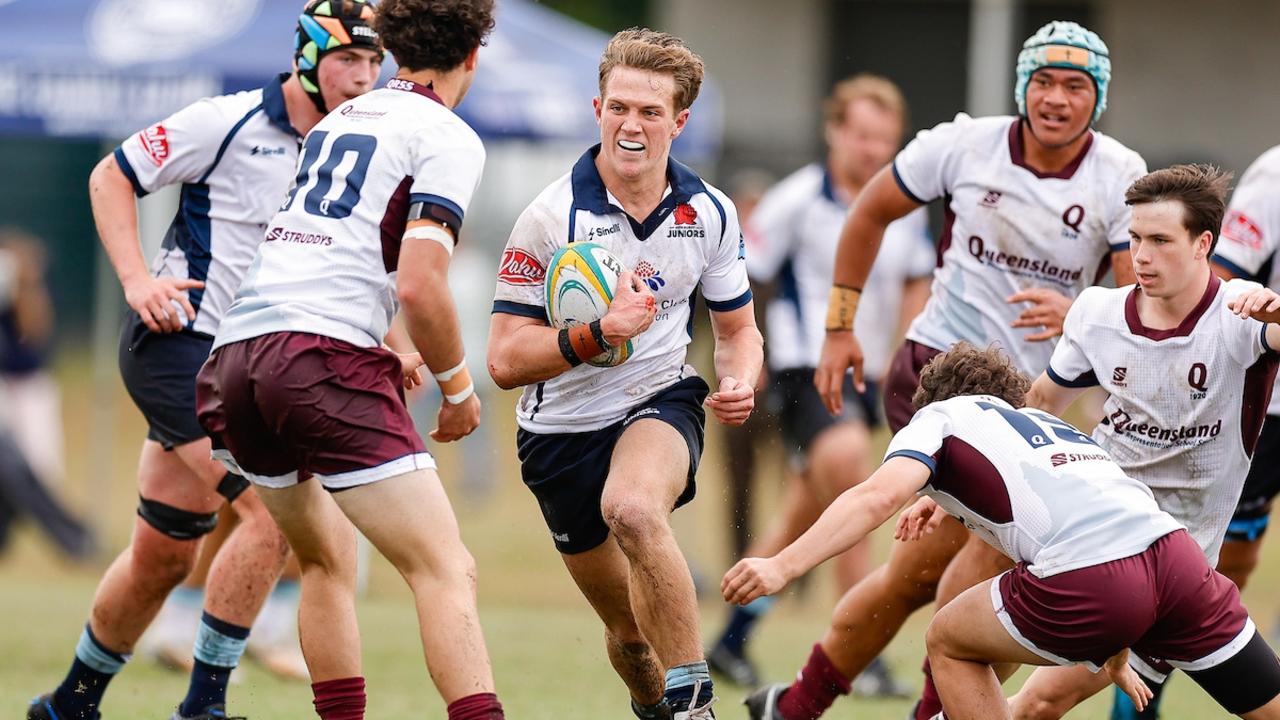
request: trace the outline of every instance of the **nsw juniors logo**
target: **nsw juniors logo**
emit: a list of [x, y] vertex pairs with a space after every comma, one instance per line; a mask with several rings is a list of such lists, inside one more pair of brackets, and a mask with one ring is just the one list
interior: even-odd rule
[[661, 276], [660, 271], [652, 266], [648, 261], [641, 261], [634, 270], [635, 274], [643, 280], [654, 293], [658, 292], [661, 288], [665, 286], [665, 281]]
[[676, 225], [692, 225], [696, 223], [697, 219], [697, 212], [690, 203], [680, 203], [675, 209], [674, 216]]
[[514, 248], [508, 248], [504, 253], [500, 265], [498, 276], [499, 281], [512, 285], [520, 285], [525, 286], [542, 284], [545, 276], [545, 267], [532, 255], [520, 249]]
[[140, 146], [152, 163], [157, 167], [161, 167], [169, 155], [169, 147], [166, 130], [163, 125], [157, 124], [140, 132], [137, 137]]
[[668, 229], [667, 238], [705, 238], [705, 230], [698, 222], [698, 214], [692, 205], [688, 203], [682, 203], [677, 205], [673, 213], [674, 225]]

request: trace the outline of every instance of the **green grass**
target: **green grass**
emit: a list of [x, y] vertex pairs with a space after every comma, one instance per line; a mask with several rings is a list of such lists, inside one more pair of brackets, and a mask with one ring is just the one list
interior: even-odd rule
[[[499, 691], [510, 717], [532, 720], [574, 718], [628, 718], [625, 689], [607, 664], [599, 622], [576, 591], [554, 551], [534, 501], [520, 483], [513, 452], [512, 394], [488, 403], [485, 420], [495, 424], [495, 490], [484, 503], [468, 502], [458, 489], [461, 459], [453, 447], [435, 448], [467, 541], [479, 564], [481, 612]], [[27, 698], [56, 685], [65, 672], [103, 565], [87, 568], [66, 565], [34, 531], [24, 527], [0, 563], [0, 717], [19, 717]], [[376, 557], [367, 594], [359, 602], [370, 718], [444, 718], [444, 711], [425, 671], [409, 591], [385, 562]], [[112, 554], [124, 546], [134, 513], [134, 465], [142, 432], [141, 418], [116, 386], [107, 392], [113, 437], [108, 458], [85, 458], [91, 427], [88, 373], [74, 366], [64, 371], [70, 476], [64, 492], [78, 508], [99, 507], [106, 546]], [[790, 595], [762, 624], [752, 650], [768, 679], [792, 678], [828, 622], [834, 596], [823, 573], [800, 596]], [[712, 429], [700, 477], [699, 499], [676, 515], [675, 526], [693, 565], [713, 588], [728, 564], [725, 495], [717, 433]], [[104, 706], [109, 719], [166, 718], [185, 691], [186, 679], [137, 658], [112, 685]], [[241, 683], [231, 688], [232, 710], [257, 720], [313, 717], [308, 686], [279, 682], [249, 662]], [[927, 610], [915, 616], [887, 652], [900, 677], [918, 685]], [[1277, 552], [1269, 551], [1246, 599], [1263, 629], [1270, 631], [1277, 607]], [[1184, 676], [1173, 683], [1165, 705], [1167, 718], [1214, 718], [1226, 715]], [[901, 720], [911, 703], [844, 699], [826, 716], [834, 719]], [[771, 506], [777, 461], [769, 458], [764, 465], [757, 516], [763, 519]], [[724, 604], [709, 596], [702, 603], [704, 633], [716, 633], [724, 614]], [[746, 718], [737, 704], [743, 692], [721, 685], [721, 718]], [[1106, 718], [1109, 696], [1097, 698], [1070, 715], [1074, 718]], [[882, 556], [890, 542], [883, 532], [875, 537], [877, 556]]]

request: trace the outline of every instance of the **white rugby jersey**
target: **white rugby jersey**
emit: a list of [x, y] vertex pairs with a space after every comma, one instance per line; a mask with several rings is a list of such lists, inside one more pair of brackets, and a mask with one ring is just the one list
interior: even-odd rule
[[1200, 303], [1176, 329], [1154, 330], [1143, 326], [1137, 311], [1138, 286], [1086, 289], [1067, 314], [1063, 335], [1047, 368], [1048, 376], [1061, 386], [1076, 387], [1099, 385], [1110, 393], [1104, 407], [1105, 417], [1094, 430], [1094, 438], [1127, 473], [1153, 489], [1161, 507], [1186, 525], [1213, 565], [1239, 498], [1262, 422], [1278, 357], [1265, 345], [1265, 323], [1240, 318], [1226, 309], [1227, 302], [1256, 284], [1241, 279], [1224, 282], [1212, 275]]
[[982, 395], [957, 397], [925, 406], [891, 440], [885, 459], [902, 455], [927, 464], [933, 474], [922, 491], [984, 540], [1016, 562], [1026, 562], [1034, 576], [1045, 577], [1138, 554], [1157, 539], [1182, 527], [1171, 515], [1161, 511], [1147, 486], [1129, 477], [1092, 439], [1057, 417], [1032, 409], [1015, 410], [1000, 398]]
[[[794, 368], [814, 368], [818, 364], [825, 335], [825, 319], [839, 237], [849, 209], [837, 196], [831, 176], [822, 164], [813, 163], [789, 175], [764, 195], [747, 223], [746, 234], [751, 239], [746, 268], [753, 279], [762, 282], [777, 281], [777, 291], [766, 308], [768, 364], [774, 372]], [[885, 376], [898, 332], [904, 283], [911, 279], [930, 277], [936, 262], [936, 252], [929, 235], [927, 215], [923, 207], [887, 226], [881, 250], [864, 287], [855, 320], [855, 333], [865, 353], [864, 369], [869, 378], [877, 380]]]
[[573, 241], [592, 241], [608, 249], [649, 286], [657, 300], [657, 314], [650, 328], [633, 339], [634, 354], [623, 364], [609, 369], [582, 364], [550, 380], [525, 387], [517, 407], [518, 425], [531, 433], [563, 433], [596, 430], [623, 419], [629, 410], [679, 380], [696, 373], [684, 362], [693, 327], [692, 311], [700, 293], [711, 311], [729, 311], [745, 306], [752, 298], [743, 258], [743, 241], [734, 206], [722, 192], [707, 184], [690, 169], [671, 159], [668, 166], [668, 193], [643, 223], [630, 218], [605, 186], [595, 165], [598, 145], [585, 152], [569, 173], [549, 185], [523, 212], [512, 231], [500, 265], [493, 311], [546, 320], [544, 297], [545, 270], [555, 250]]
[[[1280, 244], [1280, 145], [1264, 153], [1247, 169], [1233, 193], [1215, 251], [1214, 261], [1238, 277], [1253, 280], [1276, 290], [1280, 290], [1280, 265], [1275, 260], [1277, 248]], [[1273, 390], [1267, 414], [1280, 416], [1280, 394]]]
[[114, 151], [115, 160], [140, 197], [175, 182], [183, 184], [177, 213], [152, 264], [152, 275], [204, 281], [204, 288], [186, 291], [197, 315], [186, 327], [210, 336], [215, 334], [263, 238], [263, 228], [278, 208], [294, 175], [301, 138], [290, 124], [281, 85], [290, 75], [282, 74], [264, 88], [200, 100], [128, 139]]
[[1023, 338], [1039, 329], [1009, 327], [1027, 305], [1006, 303], [1008, 296], [1029, 288], [1050, 288], [1072, 299], [1106, 273], [1112, 251], [1128, 249], [1130, 209], [1124, 204], [1124, 190], [1147, 170], [1141, 157], [1112, 138], [1092, 130], [1080, 154], [1060, 172], [1046, 176], [1025, 165], [1019, 119], [1005, 116], [972, 118], [960, 113], [955, 120], [921, 132], [896, 158], [892, 169], [902, 191], [920, 203], [945, 198], [945, 229], [939, 240], [939, 264], [929, 301], [908, 332], [909, 339], [942, 351], [961, 339], [982, 347], [995, 342], [1013, 358], [1021, 371], [1035, 376], [1044, 370], [1053, 348], [1052, 342], [1027, 342]]
[[215, 347], [273, 332], [293, 331], [323, 335], [364, 347], [379, 346], [397, 309], [396, 272], [401, 240], [413, 205], [433, 206], [432, 216], [446, 216], [456, 234], [482, 172], [485, 154], [479, 137], [427, 87], [394, 77], [386, 86], [344, 103], [323, 119], [306, 137], [295, 185], [278, 213], [272, 218], [259, 252], [215, 340]]

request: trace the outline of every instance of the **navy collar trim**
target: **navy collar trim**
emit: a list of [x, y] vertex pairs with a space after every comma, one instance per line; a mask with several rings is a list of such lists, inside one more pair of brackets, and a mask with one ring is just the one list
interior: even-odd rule
[[297, 137], [301, 137], [290, 121], [283, 91], [283, 83], [291, 77], [291, 73], [280, 73], [277, 77], [262, 88], [262, 101], [264, 113], [272, 125], [285, 132]]
[[847, 205], [838, 198], [834, 181], [829, 168], [823, 164], [823, 171], [821, 191], [822, 197], [843, 208]]
[[442, 105], [446, 104], [434, 91], [433, 84], [429, 83], [425, 85], [400, 78], [391, 78], [385, 86], [386, 88], [396, 90], [414, 93], [429, 98]]
[[677, 205], [688, 202], [693, 196], [707, 191], [705, 184], [693, 170], [669, 157], [667, 171], [667, 178], [672, 190], [642, 222], [637, 221], [608, 199], [608, 192], [595, 164], [602, 145], [596, 144], [585, 152], [574, 165], [571, 176], [574, 209], [586, 210], [598, 215], [621, 214], [626, 216], [638, 238], [645, 239], [661, 224]]

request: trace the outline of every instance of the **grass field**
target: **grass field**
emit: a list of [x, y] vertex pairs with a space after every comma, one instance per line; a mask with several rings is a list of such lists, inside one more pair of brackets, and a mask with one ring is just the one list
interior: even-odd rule
[[[550, 542], [534, 501], [520, 483], [514, 459], [511, 395], [500, 396], [486, 407], [486, 422], [494, 423], [493, 492], [482, 502], [467, 501], [458, 489], [460, 459], [454, 447], [435, 448], [467, 541], [479, 564], [481, 612], [500, 694], [510, 717], [532, 720], [629, 717], [625, 690], [608, 665], [603, 649], [601, 626], [573, 587]], [[28, 698], [55, 685], [65, 673], [96, 582], [109, 557], [94, 567], [67, 566], [34, 530], [23, 528], [0, 564], [0, 718], [19, 718]], [[112, 556], [124, 545], [133, 516], [135, 455], [144, 432], [140, 416], [116, 385], [105, 392], [111, 433], [110, 456], [90, 459], [85, 452], [95, 431], [88, 410], [93, 394], [83, 367], [63, 368], [69, 479], [64, 491], [78, 509], [95, 508], [107, 550]], [[407, 589], [388, 565], [376, 557], [360, 612], [371, 720], [445, 717], [423, 665], [415, 618]], [[826, 576], [821, 574], [802, 596], [789, 596], [763, 624], [752, 651], [769, 679], [791, 679], [825, 626], [834, 600]], [[699, 499], [676, 515], [677, 531], [694, 567], [713, 588], [728, 565], [726, 504], [719, 437], [713, 428], [700, 475]], [[167, 718], [185, 691], [186, 679], [137, 658], [113, 684], [103, 706], [108, 720]], [[279, 682], [248, 663], [242, 682], [231, 687], [231, 710], [257, 720], [313, 717], [308, 686]], [[1262, 569], [1244, 597], [1260, 626], [1270, 632], [1277, 611], [1280, 563], [1274, 550], [1265, 554]], [[917, 685], [928, 611], [917, 614], [890, 648], [889, 657], [901, 677]], [[1226, 715], [1186, 678], [1177, 679], [1165, 702], [1165, 718], [1214, 718]], [[826, 716], [837, 719], [902, 719], [911, 703], [844, 699]], [[745, 718], [740, 689], [721, 684], [720, 718]], [[711, 595], [702, 600], [705, 633], [719, 630], [724, 604]], [[757, 521], [764, 520], [776, 489], [773, 472], [759, 479]], [[1074, 718], [1106, 718], [1109, 699], [1096, 698], [1070, 716]], [[884, 554], [889, 539], [883, 533], [876, 537], [876, 555]]]

